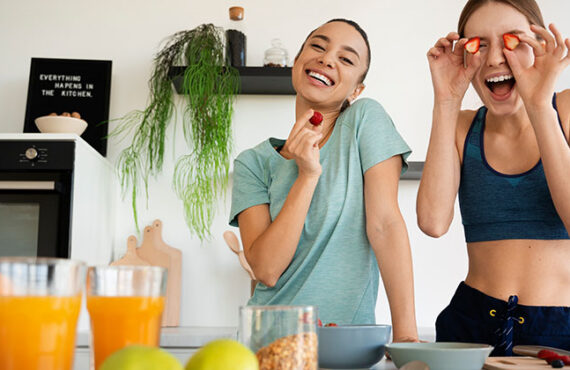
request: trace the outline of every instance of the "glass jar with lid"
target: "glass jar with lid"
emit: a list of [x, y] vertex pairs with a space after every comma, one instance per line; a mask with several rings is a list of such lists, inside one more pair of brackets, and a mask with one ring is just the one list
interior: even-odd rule
[[287, 50], [282, 47], [281, 40], [276, 38], [271, 41], [272, 47], [265, 51], [264, 62], [264, 67], [286, 67], [288, 63], [288, 55]]

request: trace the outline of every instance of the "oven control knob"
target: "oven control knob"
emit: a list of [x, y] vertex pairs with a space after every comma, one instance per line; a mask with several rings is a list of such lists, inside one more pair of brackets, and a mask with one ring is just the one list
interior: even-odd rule
[[28, 148], [25, 153], [26, 158], [30, 160], [36, 160], [38, 156], [38, 151], [34, 148]]

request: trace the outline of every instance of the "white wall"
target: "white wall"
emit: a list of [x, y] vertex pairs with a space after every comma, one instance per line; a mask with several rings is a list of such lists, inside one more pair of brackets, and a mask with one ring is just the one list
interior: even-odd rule
[[[455, 0], [419, 1], [372, 0], [336, 1], [325, 0], [299, 1], [245, 0], [241, 3], [225, 0], [196, 1], [56, 0], [48, 2], [39, 0], [6, 1], [0, 1], [0, 42], [2, 46], [0, 76], [0, 132], [22, 132], [31, 57], [94, 59], [111, 59], [113, 63], [110, 118], [117, 118], [134, 109], [143, 108], [147, 100], [147, 84], [153, 56], [164, 38], [179, 30], [192, 28], [202, 23], [212, 23], [226, 28], [230, 25], [227, 8], [233, 5], [245, 6], [244, 28], [248, 38], [248, 66], [261, 65], [264, 51], [275, 37], [281, 38], [290, 55], [294, 55], [308, 32], [330, 18], [339, 17], [354, 19], [369, 33], [372, 50], [372, 63], [364, 95], [378, 99], [392, 116], [399, 130], [414, 150], [410, 160], [424, 161], [429, 136], [432, 96], [430, 78], [425, 54], [437, 38], [455, 29], [458, 16], [464, 2]], [[237, 309], [249, 297], [249, 279], [225, 244], [220, 234], [228, 228], [229, 198], [220, 202], [220, 211], [213, 227], [214, 239], [202, 245], [190, 235], [184, 223], [181, 204], [170, 189], [174, 158], [184, 152], [184, 145], [178, 141], [175, 155], [170, 149], [164, 174], [151, 184], [149, 206], [139, 217], [145, 225], [158, 218], [163, 221], [164, 238], [167, 243], [184, 251], [183, 302], [182, 325], [237, 325]], [[401, 182], [400, 193], [401, 208], [408, 226], [414, 258], [417, 317], [420, 326], [433, 326], [436, 315], [447, 303], [457, 284], [465, 275], [467, 263], [461, 221], [456, 217], [448, 234], [439, 240], [428, 238], [419, 231], [415, 219], [415, 203], [418, 181]], [[290, 96], [239, 96], [235, 105], [234, 125], [235, 153], [252, 146], [269, 136], [286, 137], [294, 117], [294, 98]], [[547, 22], [554, 22], [570, 37], [570, 0], [539, 0]], [[116, 205], [117, 219], [116, 249], [125, 250], [127, 237], [134, 232], [129, 201]], [[377, 309], [378, 323], [390, 322], [385, 295], [381, 289]], [[107, 157], [113, 162], [126, 143], [111, 139]], [[558, 83], [559, 88], [570, 86], [570, 69], [565, 71]], [[470, 108], [480, 105], [471, 90], [464, 104]]]

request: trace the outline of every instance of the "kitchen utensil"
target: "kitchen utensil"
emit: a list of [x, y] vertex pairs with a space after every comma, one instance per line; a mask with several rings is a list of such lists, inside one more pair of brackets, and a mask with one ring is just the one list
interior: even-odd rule
[[239, 319], [238, 340], [257, 354], [260, 369], [268, 369], [317, 370], [318, 363], [317, 358], [318, 354], [317, 345], [317, 308], [313, 306], [273, 306], [242, 306], [239, 310]]
[[110, 264], [111, 266], [124, 265], [151, 265], [147, 261], [139, 257], [137, 251], [137, 239], [134, 235], [130, 235], [127, 240], [127, 251], [125, 255], [121, 258], [119, 260], [115, 261]]
[[234, 253], [238, 254], [240, 250], [240, 246], [237, 237], [233, 232], [229, 231], [225, 231], [223, 234], [223, 237], [227, 244]]
[[[239, 241], [236, 235], [231, 231], [225, 231], [223, 234], [224, 239], [232, 251], [238, 255], [239, 262], [244, 269], [249, 275], [252, 281], [256, 281], [255, 276], [245, 257], [243, 249], [241, 250]], [[251, 285], [255, 286], [254, 284]]]
[[385, 345], [389, 342], [391, 330], [391, 325], [340, 325], [340, 326], [318, 327], [319, 349], [319, 365], [322, 368], [335, 369], [352, 369], [369, 368], [381, 360], [385, 352]]
[[565, 350], [551, 347], [534, 345], [517, 345], [513, 347], [513, 352], [518, 355], [527, 356], [537, 357], [539, 351], [544, 350], [549, 350], [563, 356], [566, 355], [570, 355], [570, 351]]
[[87, 127], [87, 122], [82, 119], [78, 118], [63, 116], [43, 116], [35, 119], [35, 123], [39, 130], [43, 133], [72, 133], [76, 134], [80, 136], [84, 132]]
[[421, 361], [413, 361], [409, 362], [400, 368], [399, 370], [430, 370], [429, 366], [425, 363]]
[[166, 295], [166, 305], [163, 316], [162, 322], [162, 326], [179, 326], [180, 309], [182, 254], [178, 249], [168, 246], [162, 239], [162, 222], [156, 219], [151, 226], [145, 227], [143, 234], [143, 241], [141, 245], [137, 250], [138, 255], [155, 266], [160, 266], [168, 269], [168, 277]]
[[470, 343], [448, 342], [438, 342], [436, 343], [391, 343], [386, 346], [387, 351], [394, 363], [398, 368], [412, 361], [421, 361], [427, 364], [431, 370], [480, 370], [493, 349], [491, 345]]
[[516, 356], [512, 357], [490, 357], [486, 359], [483, 369], [490, 370], [529, 370], [552, 369], [551, 365], [550, 365], [544, 360], [532, 357], [521, 357]]

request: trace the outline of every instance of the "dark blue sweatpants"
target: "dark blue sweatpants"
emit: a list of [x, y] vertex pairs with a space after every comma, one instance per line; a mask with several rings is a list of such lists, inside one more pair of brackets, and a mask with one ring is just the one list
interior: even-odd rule
[[533, 345], [541, 345], [570, 350], [570, 307], [543, 307], [518, 305], [516, 296], [511, 296], [508, 302], [491, 297], [461, 282], [449, 305], [441, 312], [436, 321], [436, 342], [464, 342], [489, 344], [495, 346], [492, 356], [512, 356], [512, 346], [520, 344]]

